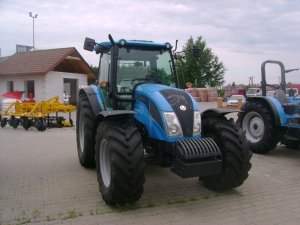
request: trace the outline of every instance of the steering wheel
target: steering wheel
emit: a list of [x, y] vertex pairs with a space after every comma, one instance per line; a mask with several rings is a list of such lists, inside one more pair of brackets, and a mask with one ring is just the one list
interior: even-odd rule
[[159, 78], [160, 77], [156, 74], [149, 74], [151, 75], [146, 75], [145, 78], [148, 79], [153, 79], [154, 80]]
[[161, 76], [157, 75], [146, 75], [145, 78], [138, 78], [134, 79], [131, 81], [131, 85], [134, 87], [136, 85], [140, 83], [141, 83], [143, 82], [139, 82], [137, 81], [142, 81], [152, 83], [156, 83], [161, 84], [162, 82], [157, 79]]
[[131, 85], [134, 86], [139, 83], [141, 83], [137, 81], [147, 81], [150, 79], [144, 78], [135, 78], [137, 79], [133, 79], [131, 82]]

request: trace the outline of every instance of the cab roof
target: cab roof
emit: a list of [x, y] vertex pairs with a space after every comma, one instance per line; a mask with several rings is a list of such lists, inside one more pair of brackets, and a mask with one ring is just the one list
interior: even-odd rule
[[[158, 43], [150, 41], [138, 40], [129, 40], [121, 39], [117, 41], [114, 43], [118, 46], [125, 46], [138, 47], [142, 47], [165, 48], [172, 48], [171, 44], [167, 42], [165, 43]], [[112, 45], [112, 43], [110, 42], [102, 42], [98, 44], [96, 44], [96, 46], [98, 45], [108, 47], [110, 48]]]

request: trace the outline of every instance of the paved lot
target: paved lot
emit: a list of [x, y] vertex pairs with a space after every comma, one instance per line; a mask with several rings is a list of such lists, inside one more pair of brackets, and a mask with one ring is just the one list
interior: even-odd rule
[[33, 128], [26, 132], [22, 127], [15, 129], [6, 127], [0, 130], [0, 225], [17, 224], [88, 224], [92, 225], [101, 224], [186, 224], [252, 224], [299, 224], [300, 218], [300, 151], [289, 150], [283, 146], [279, 146], [267, 155], [253, 155], [252, 162], [253, 166], [249, 177], [243, 185], [229, 192], [223, 193], [214, 193], [203, 187], [196, 178], [182, 180], [167, 169], [154, 166], [146, 167], [146, 180], [144, 194], [134, 207], [112, 208], [105, 205], [99, 193], [95, 170], [85, 169], [80, 166], [77, 158], [75, 134], [75, 128], [48, 129], [44, 132], [39, 132]]

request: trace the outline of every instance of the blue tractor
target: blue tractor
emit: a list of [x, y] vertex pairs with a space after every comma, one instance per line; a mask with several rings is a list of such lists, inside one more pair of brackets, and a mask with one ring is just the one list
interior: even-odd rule
[[[286, 73], [299, 69], [286, 70], [284, 64], [279, 61], [268, 60], [262, 63], [261, 70], [262, 79], [261, 84], [262, 92], [262, 96], [258, 96], [248, 97], [241, 110], [243, 111], [238, 114], [238, 120], [237, 122], [241, 128], [245, 131], [247, 140], [249, 140], [250, 149], [254, 152], [263, 154], [268, 152], [275, 148], [278, 143], [280, 142], [284, 144], [289, 148], [298, 148], [300, 143], [300, 96], [296, 95], [292, 92], [286, 93]], [[280, 66], [281, 72], [281, 85], [269, 85], [266, 81], [266, 64], [276, 64]], [[267, 91], [267, 86], [271, 86], [276, 91]]]
[[177, 88], [178, 84], [175, 68], [172, 46], [168, 43], [156, 43], [149, 41], [134, 41], [122, 39], [115, 42], [110, 34], [108, 42], [97, 43], [92, 39], [86, 37], [84, 49], [100, 54], [99, 72], [98, 81], [94, 84], [80, 90], [77, 111], [76, 131], [77, 135], [77, 146], [79, 161], [83, 167], [96, 167], [100, 191], [105, 202], [110, 205], [133, 203], [138, 200], [143, 192], [143, 185], [145, 181], [144, 170], [147, 162], [170, 167], [171, 171], [183, 178], [198, 177], [206, 187], [218, 191], [231, 189], [241, 185], [248, 176], [248, 172], [251, 167], [251, 152], [248, 147], [247, 142], [241, 131], [237, 129], [232, 120], [226, 119], [224, 115], [231, 111], [208, 110], [200, 114], [197, 103], [188, 93]]

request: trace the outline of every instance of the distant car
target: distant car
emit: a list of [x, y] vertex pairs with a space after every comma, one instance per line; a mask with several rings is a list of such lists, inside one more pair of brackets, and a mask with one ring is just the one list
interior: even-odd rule
[[238, 104], [238, 100], [241, 99], [242, 99], [242, 103], [244, 103], [246, 99], [243, 95], [232, 95], [227, 102], [227, 106], [237, 106]]
[[262, 94], [260, 88], [249, 88], [246, 93], [247, 98], [248, 97], [255, 96], [261, 96]]

